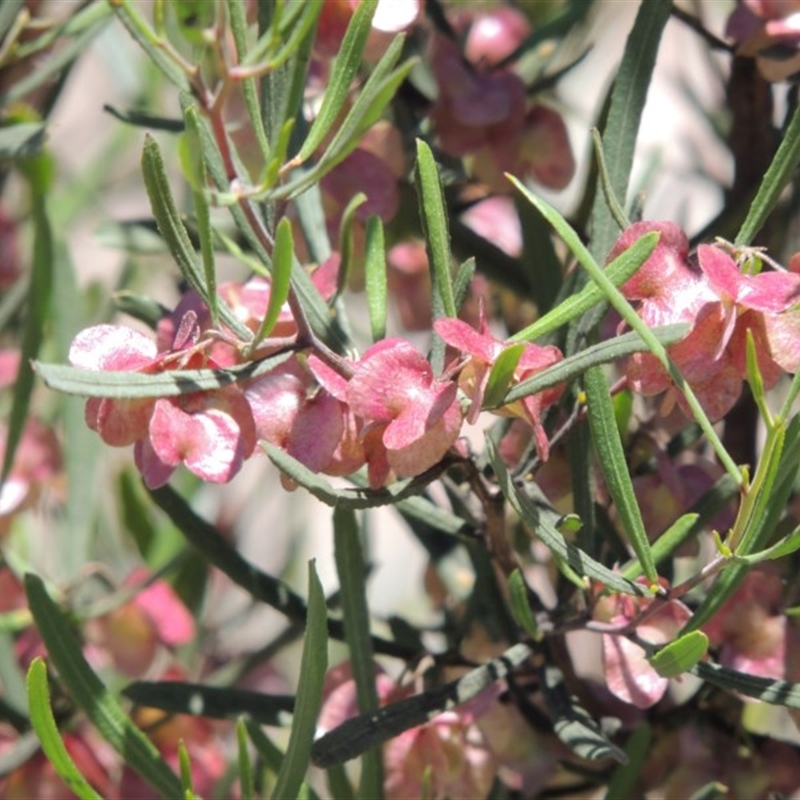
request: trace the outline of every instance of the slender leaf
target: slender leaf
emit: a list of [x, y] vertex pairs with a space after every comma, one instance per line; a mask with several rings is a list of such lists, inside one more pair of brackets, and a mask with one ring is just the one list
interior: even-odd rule
[[181, 152], [185, 172], [190, 178], [197, 230], [200, 246], [204, 282], [207, 292], [206, 300], [210, 313], [212, 326], [218, 327], [219, 313], [219, 298], [217, 293], [216, 270], [209, 204], [206, 198], [207, 177], [205, 164], [202, 154], [199, 119], [195, 106], [187, 106], [184, 111], [186, 128], [181, 138], [182, 147]]
[[373, 215], [368, 219], [366, 233], [365, 260], [365, 272], [366, 292], [372, 337], [373, 343], [381, 340], [386, 336], [387, 299], [388, 292], [387, 283], [387, 271], [383, 224], [378, 216]]
[[184, 535], [192, 546], [198, 549], [209, 562], [219, 569], [235, 583], [243, 588], [256, 599], [274, 608], [294, 620], [305, 621], [307, 611], [305, 601], [282, 581], [258, 569], [239, 554], [216, 528], [197, 515], [180, 495], [168, 485], [148, 492], [155, 501]]
[[179, 771], [182, 789], [182, 796], [183, 800], [196, 800], [196, 796], [193, 789], [192, 770], [190, 758], [184, 741], [180, 740], [178, 744], [178, 755]]
[[315, 152], [337, 120], [347, 98], [352, 83], [358, 71], [378, 0], [364, 0], [358, 6], [351, 20], [343, 40], [328, 82], [322, 105], [297, 157], [301, 162], [306, 160]]
[[781, 142], [773, 160], [763, 178], [757, 194], [751, 205], [746, 218], [735, 238], [735, 245], [749, 245], [763, 225], [775, 206], [783, 190], [795, 174], [800, 158], [800, 106], [794, 112], [790, 124], [781, 138]]
[[359, 509], [395, 504], [420, 492], [435, 478], [441, 473], [443, 467], [438, 465], [422, 475], [398, 481], [394, 484], [379, 490], [359, 489], [337, 489], [323, 476], [311, 470], [280, 448], [264, 440], [261, 445], [273, 463], [283, 472], [328, 506]]
[[594, 445], [606, 483], [616, 508], [620, 520], [647, 579], [655, 586], [658, 582], [658, 574], [628, 468], [606, 379], [601, 367], [593, 366], [584, 373], [584, 384], [587, 394], [587, 410]]
[[[242, 90], [250, 124], [265, 160], [269, 156], [270, 148], [263, 122], [259, 100], [257, 80], [253, 78], [247, 78], [242, 81]], [[237, 58], [240, 64], [247, 61], [251, 55], [248, 51], [247, 20], [247, 10], [245, 0], [227, 0], [231, 32], [236, 46]]]
[[564, 676], [560, 669], [551, 665], [543, 665], [539, 671], [545, 701], [550, 715], [553, 720], [556, 735], [577, 755], [588, 760], [597, 760], [612, 758], [622, 764], [627, 763], [628, 757], [626, 753], [607, 739], [602, 733], [598, 724], [570, 693], [564, 683]]
[[14, 161], [18, 159], [34, 157], [40, 154], [44, 144], [45, 136], [45, 126], [43, 122], [21, 122], [0, 127], [0, 164]]
[[[699, 529], [700, 515], [696, 513], [686, 513], [677, 519], [656, 541], [650, 548], [653, 561], [657, 565], [671, 554], [688, 538]], [[620, 571], [625, 578], [634, 579], [643, 573], [640, 562], [636, 559]]]
[[85, 658], [68, 622], [58, 607], [50, 598], [40, 578], [28, 573], [24, 581], [29, 605], [52, 662], [58, 671], [60, 678], [69, 690], [73, 698], [112, 747], [124, 757], [126, 763], [157, 791], [165, 797], [180, 797], [182, 793], [180, 782], [149, 739], [132, 723], [117, 701], [92, 670]]
[[640, 777], [652, 738], [652, 729], [649, 724], [644, 723], [636, 726], [627, 741], [625, 750], [628, 761], [617, 768], [608, 784], [605, 795], [605, 800], [616, 800], [635, 796], [635, 790]]
[[82, 800], [100, 800], [101, 797], [86, 780], [73, 761], [62, 740], [52, 712], [46, 664], [38, 656], [32, 662], [28, 671], [27, 684], [31, 723], [42, 746], [43, 751], [61, 778], [74, 793]]
[[404, 41], [404, 35], [398, 35], [375, 66], [345, 118], [336, 128], [336, 132], [315, 165], [284, 185], [267, 191], [266, 197], [275, 200], [294, 198], [315, 184], [336, 165], [340, 163], [358, 144], [364, 132], [378, 121], [399, 87], [417, 63], [414, 59], [409, 59], [393, 70], [402, 52]]
[[138, 4], [128, 0], [115, 0], [108, 4], [134, 39], [144, 49], [148, 56], [164, 75], [172, 83], [182, 92], [188, 92], [190, 88], [185, 68], [172, 57], [173, 52], [164, 40], [160, 39], [137, 9]]
[[707, 682], [727, 691], [742, 694], [770, 704], [795, 709], [800, 709], [800, 684], [779, 680], [759, 677], [726, 668], [716, 664], [701, 661], [692, 668], [691, 673]]
[[624, 229], [630, 225], [630, 221], [627, 217], [620, 201], [615, 195], [605, 158], [602, 141], [599, 131], [593, 127], [592, 132], [593, 145], [598, 166], [599, 177], [608, 210], [620, 229]]
[[9, 415], [4, 454], [0, 476], [0, 486], [6, 480], [12, 468], [27, 416], [34, 385], [34, 374], [31, 362], [36, 358], [43, 340], [45, 328], [49, 319], [52, 295], [54, 254], [53, 237], [45, 201], [44, 187], [38, 186], [36, 180], [31, 180], [34, 239], [32, 261], [32, 272], [28, 289], [27, 306], [18, 371], [13, 386], [13, 398], [11, 411]]
[[133, 372], [109, 371], [105, 372], [82, 369], [65, 365], [34, 362], [34, 368], [49, 388], [69, 394], [90, 397], [123, 398], [176, 396], [187, 393], [217, 389], [236, 382], [254, 378], [266, 374], [287, 359], [290, 354], [286, 353], [268, 358], [224, 369], [177, 370], [152, 374]]
[[693, 391], [673, 362], [663, 345], [659, 342], [620, 292], [611, 282], [584, 245], [577, 233], [557, 210], [547, 202], [537, 197], [515, 178], [509, 176], [510, 180], [539, 210], [556, 230], [574, 255], [626, 323], [641, 336], [651, 353], [660, 361], [684, 396], [695, 419], [702, 429], [720, 461], [730, 475], [740, 486], [743, 482], [742, 473], [727, 452], [706, 413]]
[[417, 139], [416, 180], [420, 206], [420, 213], [431, 267], [434, 296], [439, 298], [440, 314], [449, 317], [457, 317], [457, 309], [455, 305], [450, 267], [451, 258], [447, 215], [438, 168], [430, 148], [423, 140]]
[[526, 346], [522, 343], [508, 345], [497, 358], [492, 366], [487, 382], [484, 397], [484, 407], [489, 408], [501, 405], [511, 383], [514, 378], [514, 373]]
[[127, 686], [121, 693], [137, 705], [159, 709], [174, 714], [186, 714], [217, 719], [234, 719], [245, 713], [263, 725], [282, 726], [287, 725], [294, 708], [294, 698], [289, 695], [272, 695], [230, 687], [218, 687], [178, 681], [153, 682], [149, 681], [137, 681]]
[[[197, 257], [172, 195], [160, 150], [155, 140], [147, 134], [142, 157], [142, 166], [145, 185], [158, 228], [164, 238], [170, 252], [175, 259], [184, 277], [189, 284], [211, 308], [213, 304], [209, 296], [210, 288], [206, 281], [206, 276], [198, 261]], [[245, 341], [252, 339], [252, 333], [233, 313], [224, 302], [217, 301], [220, 319], [238, 336]]]
[[[183, 498], [168, 485], [157, 489], [149, 490], [149, 494], [186, 538], [188, 542], [202, 554], [205, 559], [216, 567], [256, 599], [274, 608], [295, 622], [305, 623], [307, 618], [306, 602], [284, 582], [264, 572], [242, 557], [230, 544], [215, 527], [197, 515]], [[406, 659], [411, 657], [407, 649], [393, 642], [373, 636], [373, 649], [377, 652]], [[329, 635], [339, 640], [343, 639], [343, 627], [340, 620], [329, 620]]]
[[291, 221], [285, 216], [278, 225], [275, 238], [269, 299], [265, 315], [260, 327], [253, 341], [253, 346], [268, 336], [272, 331], [289, 296], [291, 285], [291, 277], [294, 258], [294, 247]]
[[[549, 367], [511, 388], [499, 405], [503, 405], [567, 381], [583, 373], [589, 368], [611, 362], [648, 349], [638, 333], [630, 332], [592, 346]], [[685, 322], [651, 329], [653, 336], [664, 345], [672, 344], [682, 339], [690, 329]]]
[[248, 743], [247, 730], [241, 716], [237, 721], [236, 730], [237, 738], [239, 775], [241, 787], [241, 796], [242, 800], [254, 800], [255, 795], [253, 767], [248, 750]]
[[300, 679], [296, 697], [295, 714], [286, 753], [278, 775], [273, 793], [274, 798], [294, 798], [298, 793], [309, 765], [317, 718], [322, 704], [322, 693], [327, 664], [327, 616], [324, 592], [319, 581], [313, 560], [309, 562], [309, 584], [308, 617], [302, 658], [299, 671]]
[[526, 644], [515, 644], [501, 656], [469, 672], [461, 678], [444, 685], [385, 706], [373, 713], [360, 715], [350, 719], [318, 739], [312, 748], [312, 759], [317, 766], [328, 767], [345, 762], [360, 755], [368, 749], [381, 744], [409, 729], [423, 724], [443, 711], [449, 710], [474, 698], [497, 681], [503, 679], [514, 669], [527, 661], [533, 652]]
[[26, 99], [28, 94], [49, 83], [58, 85], [58, 80], [64, 78], [67, 71], [78, 57], [83, 54], [111, 17], [110, 3], [92, 3], [76, 13], [74, 17], [67, 15], [63, 25], [57, 26], [48, 34], [36, 38], [35, 44], [46, 42], [48, 38], [61, 38], [58, 47], [48, 54], [47, 58], [34, 60], [35, 66], [22, 77], [12, 81], [10, 86], [0, 96], [0, 107], [7, 106]]
[[[608, 114], [602, 132], [602, 143], [607, 171], [608, 186], [613, 195], [625, 202], [640, 123], [663, 30], [670, 17], [672, 0], [650, 0], [640, 5], [633, 27], [627, 39], [621, 64], [617, 72], [611, 94]], [[602, 261], [616, 240], [619, 230], [608, 207], [599, 180], [590, 221], [592, 233], [591, 251], [596, 259]]]
[[512, 612], [517, 622], [529, 637], [535, 640], [542, 638], [528, 600], [528, 587], [519, 569], [515, 569], [509, 578], [508, 585]]
[[595, 579], [612, 589], [628, 594], [644, 596], [650, 596], [648, 590], [641, 585], [628, 580], [593, 559], [574, 545], [568, 542], [544, 514], [540, 513], [535, 504], [526, 494], [517, 487], [497, 451], [497, 447], [491, 438], [487, 438], [487, 451], [490, 462], [497, 478], [500, 490], [523, 521], [542, 541], [552, 552], [563, 559], [578, 575]]
[[[510, 341], [533, 341], [555, 330], [589, 310], [592, 306], [605, 301], [605, 294], [593, 283], [589, 283], [579, 292], [564, 299], [551, 311], [511, 337]], [[650, 255], [658, 242], [658, 233], [650, 232], [639, 239], [610, 263], [604, 270], [606, 276], [616, 288], [628, 281]]]
[[20, 10], [24, 7], [25, 0], [8, 0], [0, 6], [0, 41], [3, 40], [15, 24]]
[[270, 771], [277, 775], [281, 767], [283, 761], [284, 755], [274, 743], [264, 734], [259, 725], [250, 719], [245, 718], [244, 723], [251, 741], [255, 747], [258, 755]]
[[321, 187], [316, 183], [294, 199], [294, 204], [302, 233], [310, 254], [312, 261], [321, 264], [333, 253], [327, 230], [325, 213], [322, 203]]
[[[350, 653], [350, 662], [357, 691], [359, 712], [365, 714], [374, 711], [380, 706], [375, 680], [376, 673], [370, 636], [370, 620], [366, 594], [366, 571], [358, 526], [354, 511], [336, 507], [333, 516], [335, 561], [339, 578], [345, 637]], [[366, 752], [363, 757], [359, 796], [379, 799], [383, 797], [382, 749], [378, 746]]]
[[367, 201], [367, 196], [362, 192], [358, 192], [348, 202], [342, 214], [339, 237], [341, 260], [337, 284], [337, 298], [345, 288], [349, 277], [353, 270], [355, 258], [355, 252], [353, 226], [357, 209]]

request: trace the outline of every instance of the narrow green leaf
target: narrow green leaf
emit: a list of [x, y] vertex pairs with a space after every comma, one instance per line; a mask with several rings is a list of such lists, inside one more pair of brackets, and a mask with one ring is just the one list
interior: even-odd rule
[[190, 88], [185, 68], [172, 57], [173, 52], [168, 44], [155, 33], [146, 20], [137, 9], [138, 4], [127, 0], [114, 0], [108, 4], [134, 39], [145, 51], [154, 64], [160, 69], [167, 79], [183, 92], [189, 92]]
[[[247, 78], [242, 81], [242, 89], [250, 126], [254, 133], [264, 160], [268, 159], [270, 148], [263, 122], [258, 94], [258, 83], [256, 78]], [[236, 48], [238, 62], [241, 64], [249, 59], [247, 27], [247, 10], [245, 0], [227, 0], [227, 4], [230, 21], [230, 27]]]
[[773, 416], [768, 404], [762, 375], [759, 368], [755, 341], [752, 330], [748, 328], [746, 334], [746, 367], [747, 379], [754, 400], [758, 407], [761, 418], [768, 427], [772, 427]]
[[378, 0], [364, 0], [357, 6], [344, 37], [331, 74], [329, 78], [322, 105], [297, 157], [302, 162], [309, 158], [323, 141], [339, 115], [347, 98], [352, 83], [358, 71]]
[[[621, 64], [615, 78], [610, 100], [609, 110], [602, 133], [602, 139], [609, 188], [613, 195], [625, 202], [640, 123], [663, 30], [670, 17], [672, 0], [651, 0], [640, 5], [633, 27], [627, 39]], [[606, 203], [600, 181], [596, 192], [590, 220], [592, 235], [591, 251], [597, 260], [603, 260], [618, 236], [619, 229]]]
[[272, 157], [268, 163], [264, 173], [263, 183], [267, 186], [272, 186], [278, 181], [281, 168], [285, 161], [288, 150], [291, 140], [291, 135], [295, 125], [295, 119], [287, 119], [281, 127], [274, 145]]
[[29, 606], [50, 657], [61, 679], [69, 690], [73, 698], [112, 747], [124, 757], [126, 763], [157, 791], [165, 797], [181, 797], [181, 783], [149, 739], [132, 723], [117, 701], [92, 670], [84, 657], [79, 644], [72, 634], [69, 623], [58, 607], [50, 598], [40, 577], [28, 573], [24, 580]]
[[365, 274], [366, 292], [372, 337], [373, 343], [385, 339], [386, 329], [388, 289], [386, 255], [383, 224], [379, 216], [373, 215], [368, 219], [366, 231], [365, 260]]
[[474, 257], [470, 257], [461, 263], [453, 281], [453, 291], [456, 308], [462, 308], [468, 294], [472, 280], [476, 271], [476, 261]]
[[[648, 350], [647, 346], [637, 332], [630, 332], [592, 346], [551, 366], [511, 388], [499, 405], [503, 405], [567, 381], [583, 373], [591, 367], [609, 363], [628, 356], [634, 353]], [[653, 336], [664, 345], [672, 344], [682, 339], [688, 333], [689, 327], [685, 322], [652, 329]]]
[[294, 718], [286, 753], [273, 790], [273, 798], [292, 798], [297, 795], [309, 766], [317, 718], [322, 704], [322, 691], [327, 665], [327, 615], [324, 591], [319, 581], [313, 560], [309, 562], [309, 584], [308, 617], [303, 651], [299, 672], [300, 678], [297, 693]]
[[[351, 668], [356, 685], [359, 711], [364, 714], [374, 711], [380, 706], [375, 680], [376, 676], [374, 657], [370, 636], [370, 620], [366, 594], [366, 568], [359, 536], [359, 530], [354, 511], [336, 507], [333, 514], [334, 552], [339, 580], [345, 637], [350, 653]], [[379, 746], [366, 752], [362, 759], [362, 769], [358, 796], [379, 799], [383, 798], [383, 780], [382, 751]]]
[[515, 207], [522, 229], [522, 250], [518, 270], [529, 285], [529, 294], [535, 303], [540, 318], [552, 309], [556, 301], [563, 282], [563, 266], [556, 250], [550, 228], [537, 209], [518, 196], [515, 199]]
[[[209, 204], [206, 198], [207, 176], [202, 151], [199, 120], [195, 106], [187, 106], [184, 112], [184, 118], [186, 127], [181, 140], [183, 147], [184, 163], [194, 180], [190, 182], [194, 206], [197, 229], [200, 244], [204, 283], [207, 289], [207, 302], [213, 327], [219, 327], [219, 298], [217, 292], [216, 271], [214, 251], [214, 237], [211, 225]], [[186, 154], [187, 148], [192, 153]]]
[[24, 101], [31, 92], [47, 84], [57, 83], [58, 78], [63, 76], [68, 67], [83, 54], [112, 16], [111, 3], [92, 3], [71, 15], [64, 15], [64, 24], [53, 27], [49, 34], [39, 35], [31, 45], [45, 44], [49, 39], [51, 44], [58, 38], [58, 46], [47, 53], [47, 57], [33, 60], [34, 66], [21, 77], [11, 82], [0, 98], [0, 107], [10, 105], [19, 101]]
[[560, 235], [565, 243], [625, 322], [640, 335], [650, 351], [662, 364], [685, 397], [695, 419], [702, 429], [724, 468], [739, 485], [744, 482], [741, 472], [728, 453], [704, 410], [693, 391], [677, 368], [664, 347], [655, 337], [617, 288], [613, 285], [587, 249], [576, 232], [557, 209], [531, 192], [513, 176], [507, 176], [530, 202], [534, 204]]
[[241, 796], [242, 800], [255, 800], [255, 793], [253, 768], [248, 750], [248, 743], [247, 730], [243, 719], [240, 717], [237, 721], [236, 728], [238, 751], [238, 759], [239, 774], [241, 789]]
[[630, 225], [630, 221], [627, 217], [620, 201], [614, 193], [614, 189], [606, 162], [601, 136], [597, 128], [591, 130], [595, 156], [597, 160], [600, 184], [602, 188], [608, 210], [619, 228], [624, 229]]
[[658, 582], [658, 574], [641, 514], [635, 495], [616, 421], [607, 381], [601, 367], [593, 366], [584, 373], [584, 384], [587, 394], [587, 410], [594, 445], [606, 483], [616, 508], [620, 520], [647, 579], [655, 586]]
[[596, 579], [610, 588], [628, 594], [643, 596], [650, 596], [648, 590], [643, 586], [623, 578], [618, 574], [590, 557], [573, 544], [569, 543], [526, 494], [518, 488], [497, 451], [497, 446], [491, 438], [487, 438], [487, 454], [498, 481], [499, 488], [523, 521], [538, 538], [553, 552], [562, 558], [578, 575]]
[[367, 201], [367, 196], [362, 192], [358, 192], [349, 201], [342, 214], [339, 239], [340, 244], [341, 262], [337, 283], [337, 296], [341, 294], [347, 284], [348, 279], [354, 267], [355, 253], [353, 228], [356, 210]]
[[[555, 308], [518, 333], [511, 337], [510, 341], [533, 341], [558, 329], [563, 325], [584, 313], [593, 306], [606, 300], [604, 293], [593, 283], [589, 283], [580, 292], [562, 300]], [[658, 241], [658, 233], [652, 232], [640, 238], [609, 264], [604, 271], [606, 276], [616, 288], [628, 281], [650, 255]]]
[[459, 679], [383, 707], [373, 713], [360, 715], [350, 719], [318, 739], [312, 749], [312, 759], [316, 765], [325, 768], [345, 762], [360, 755], [368, 749], [379, 745], [409, 729], [420, 725], [444, 711], [451, 709], [472, 699], [494, 683], [506, 677], [514, 669], [527, 661], [532, 653], [531, 648], [524, 644], [515, 644], [501, 656], [469, 672]]
[[5, 444], [5, 449], [0, 476], [0, 486], [6, 480], [13, 465], [17, 449], [24, 429], [34, 385], [34, 373], [31, 364], [38, 354], [49, 318], [52, 294], [54, 253], [53, 238], [44, 195], [32, 180], [31, 185], [34, 240], [32, 259], [32, 269], [27, 298], [27, 313], [25, 318], [18, 372], [13, 385], [13, 398]]
[[327, 260], [332, 253], [332, 249], [326, 226], [326, 217], [322, 202], [322, 196], [319, 184], [315, 184], [299, 195], [293, 201], [303, 237], [307, 245], [312, 262], [320, 264]]
[[501, 405], [511, 383], [514, 377], [514, 373], [525, 348], [523, 343], [508, 345], [493, 363], [487, 382], [484, 397], [484, 408], [490, 408]]
[[457, 312], [454, 299], [450, 266], [451, 257], [447, 216], [442, 188], [437, 166], [430, 148], [424, 141], [418, 139], [415, 175], [420, 207], [420, 213], [431, 267], [434, 297], [438, 298], [439, 314], [449, 317], [457, 317]]
[[25, 0], [7, 0], [0, 8], [0, 41], [4, 40], [7, 34], [22, 21], [18, 17], [19, 13], [25, 4]]
[[277, 188], [267, 191], [266, 197], [275, 200], [294, 198], [315, 184], [335, 166], [341, 162], [358, 144], [364, 132], [378, 121], [399, 87], [417, 63], [415, 59], [408, 60], [393, 70], [402, 52], [404, 40], [403, 35], [398, 35], [375, 66], [345, 118], [337, 127], [332, 139], [314, 166], [302, 172], [300, 176]]
[[652, 727], [646, 722], [636, 726], [626, 743], [625, 751], [628, 761], [617, 768], [608, 784], [605, 795], [605, 800], [618, 800], [635, 796], [635, 792], [652, 739]]
[[344, 765], [336, 765], [326, 770], [328, 787], [331, 797], [337, 800], [359, 800], [351, 784]]
[[667, 678], [673, 678], [690, 671], [707, 653], [709, 643], [708, 636], [701, 631], [695, 630], [681, 636], [660, 649], [653, 655], [648, 658], [650, 664], [660, 676]]
[[41, 122], [17, 122], [0, 128], [0, 164], [6, 164], [21, 158], [28, 158], [38, 156], [42, 150], [45, 138], [45, 124]]
[[62, 740], [52, 712], [46, 665], [40, 657], [36, 657], [32, 662], [28, 671], [27, 682], [28, 701], [30, 709], [30, 720], [45, 754], [61, 778], [74, 793], [82, 800], [101, 800], [101, 797], [86, 780], [73, 761]]
[[793, 553], [800, 549], [800, 525], [789, 534], [765, 549], [745, 556], [739, 556], [737, 553], [737, 560], [741, 560], [748, 564], [753, 565], [765, 560], [775, 560], [784, 557]]
[[198, 391], [207, 391], [266, 374], [287, 359], [290, 353], [223, 369], [176, 370], [168, 372], [149, 374], [133, 372], [103, 372], [83, 369], [61, 364], [34, 362], [34, 369], [49, 388], [69, 394], [90, 397], [122, 398], [175, 396]]
[[[698, 527], [698, 521], [702, 520], [698, 513], [686, 513], [677, 519], [656, 541], [650, 548], [653, 560], [656, 565], [660, 563], [675, 551]], [[620, 571], [623, 576], [630, 579], [636, 579], [643, 571], [640, 563], [637, 558]]]
[[530, 606], [528, 599], [528, 587], [519, 569], [515, 569], [508, 579], [508, 584], [511, 607], [512, 612], [516, 621], [529, 637], [535, 641], [541, 640], [541, 634]]
[[258, 569], [238, 553], [215, 527], [197, 515], [180, 495], [168, 485], [148, 492], [160, 509], [161, 508], [184, 535], [189, 543], [200, 551], [206, 559], [256, 599], [272, 607], [294, 620], [305, 621], [307, 611], [305, 601], [282, 581]]
[[219, 687], [179, 681], [152, 682], [148, 681], [136, 681], [125, 688], [121, 694], [138, 705], [160, 709], [171, 714], [186, 714], [218, 719], [234, 719], [245, 713], [261, 724], [275, 726], [287, 725], [294, 708], [294, 698], [289, 695], [272, 695], [230, 687]]
[[284, 755], [280, 750], [263, 732], [258, 724], [254, 721], [245, 717], [244, 722], [251, 741], [255, 747], [259, 757], [271, 772], [276, 775], [280, 770]]
[[359, 489], [337, 489], [323, 476], [311, 470], [280, 448], [265, 441], [261, 445], [271, 460], [278, 468], [328, 506], [359, 509], [395, 504], [420, 492], [441, 473], [443, 468], [437, 465], [427, 472], [415, 477], [401, 480], [388, 487], [377, 490]]
[[291, 222], [288, 218], [284, 216], [277, 226], [273, 256], [270, 291], [268, 304], [265, 316], [251, 346], [251, 350], [271, 333], [280, 316], [281, 311], [289, 296], [294, 255], [294, 246]]
[[790, 124], [781, 138], [780, 144], [773, 160], [763, 178], [757, 194], [751, 205], [746, 218], [735, 238], [735, 245], [749, 245], [760, 230], [775, 206], [783, 190], [793, 177], [800, 159], [800, 106], [794, 112]]
[[[176, 261], [184, 278], [210, 307], [214, 304], [210, 299], [210, 293], [204, 272], [200, 265], [172, 195], [160, 150], [156, 141], [147, 134], [142, 157], [142, 167], [145, 185], [157, 225], [166, 243], [171, 254]], [[244, 341], [249, 341], [252, 337], [252, 333], [231, 311], [225, 303], [217, 301], [220, 319], [238, 336]]]
[[178, 754], [179, 770], [182, 789], [182, 796], [183, 800], [194, 800], [195, 796], [193, 789], [191, 761], [184, 741], [181, 739], [178, 744]]

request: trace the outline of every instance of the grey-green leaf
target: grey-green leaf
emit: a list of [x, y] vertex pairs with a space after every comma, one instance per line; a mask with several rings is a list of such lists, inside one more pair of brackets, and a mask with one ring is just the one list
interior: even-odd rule
[[322, 691], [327, 665], [327, 614], [324, 591], [318, 577], [312, 559], [308, 568], [309, 587], [308, 614], [304, 644], [299, 673], [300, 677], [295, 706], [295, 715], [286, 752], [273, 791], [273, 799], [296, 798], [309, 765], [317, 718], [322, 704]]

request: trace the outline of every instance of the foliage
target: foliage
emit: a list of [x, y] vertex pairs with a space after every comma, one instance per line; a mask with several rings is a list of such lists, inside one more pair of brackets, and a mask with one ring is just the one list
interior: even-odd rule
[[[610, 88], [584, 68], [615, 16], [602, 0], [469, 4], [452, 0], [155, 0], [93, 0], [82, 4], [6, 1], [0, 9], [0, 394], [4, 410], [0, 507], [0, 797], [298, 797], [783, 796], [800, 792], [800, 635], [797, 628], [800, 432], [800, 254], [795, 239], [800, 131], [798, 5], [745, 0], [705, 20], [666, 0], [639, 3]], [[657, 170], [639, 175], [647, 109], [661, 106], [659, 62], [679, 33], [711, 65], [680, 87], [734, 166], [719, 212], [709, 223], [655, 218]], [[61, 116], [81, 94], [80, 125], [99, 111], [96, 60], [115, 50], [105, 146], [70, 168]], [[591, 120], [570, 109], [570, 86], [606, 100]], [[88, 224], [111, 250], [87, 252], [73, 233]], [[146, 214], [126, 219], [116, 202], [122, 192], [138, 198]], [[773, 100], [788, 83], [780, 135], [774, 126]], [[709, 79], [717, 82], [725, 101], [707, 99]]]

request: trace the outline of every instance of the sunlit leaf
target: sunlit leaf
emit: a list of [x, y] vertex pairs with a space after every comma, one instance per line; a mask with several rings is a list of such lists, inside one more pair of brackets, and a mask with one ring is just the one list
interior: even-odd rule
[[666, 678], [673, 678], [691, 670], [707, 653], [709, 644], [708, 636], [701, 631], [695, 630], [681, 636], [658, 650], [655, 654], [649, 657], [648, 661], [658, 674]]
[[607, 381], [601, 367], [593, 366], [584, 373], [584, 385], [587, 395], [587, 409], [594, 447], [610, 494], [621, 522], [646, 577], [654, 586], [658, 581], [658, 575], [639, 506], [637, 501], [615, 417]]
[[43, 751], [59, 776], [81, 800], [100, 800], [101, 797], [86, 780], [75, 764], [64, 744], [54, 718], [50, 702], [47, 668], [43, 660], [38, 657], [33, 660], [28, 671], [27, 684], [31, 723], [42, 746]]
[[293, 797], [297, 795], [309, 766], [317, 719], [322, 703], [323, 684], [327, 667], [327, 613], [324, 593], [312, 559], [308, 568], [309, 587], [308, 614], [303, 651], [299, 669], [299, 682], [296, 698], [294, 719], [285, 756], [276, 780], [273, 794], [275, 798]]

